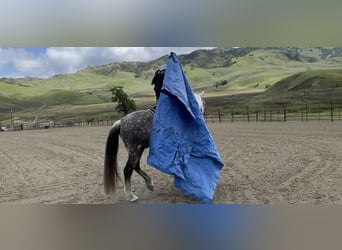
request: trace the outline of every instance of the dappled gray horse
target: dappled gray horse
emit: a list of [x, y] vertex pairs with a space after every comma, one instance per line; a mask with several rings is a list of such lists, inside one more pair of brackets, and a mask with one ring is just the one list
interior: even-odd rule
[[[120, 120], [116, 121], [110, 130], [107, 139], [105, 152], [104, 173], [104, 189], [107, 194], [115, 191], [118, 178], [118, 170], [117, 155], [119, 144], [119, 134], [128, 152], [128, 159], [124, 171], [124, 188], [125, 194], [128, 200], [133, 201], [137, 200], [138, 198], [131, 190], [131, 177], [134, 169], [140, 176], [143, 177], [149, 190], [153, 191], [153, 184], [152, 180], [140, 167], [140, 160], [144, 150], [149, 147], [149, 141], [152, 127], [152, 123], [154, 114], [153, 110], [147, 109], [149, 110], [142, 110], [133, 112], [127, 115]], [[195, 93], [196, 100], [202, 112], [204, 112], [203, 101], [203, 92], [199, 94]]]

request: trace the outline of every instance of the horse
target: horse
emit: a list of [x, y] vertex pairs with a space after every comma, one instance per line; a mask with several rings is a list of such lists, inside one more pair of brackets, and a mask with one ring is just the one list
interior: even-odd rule
[[[152, 192], [154, 188], [153, 182], [150, 176], [140, 168], [140, 159], [145, 149], [149, 147], [149, 141], [151, 132], [154, 112], [151, 108], [146, 110], [139, 110], [128, 114], [114, 123], [109, 132], [107, 139], [105, 151], [104, 170], [104, 190], [107, 195], [116, 191], [116, 186], [119, 179], [118, 170], [117, 154], [119, 146], [119, 134], [128, 153], [128, 158], [123, 172], [124, 174], [124, 192], [127, 199], [131, 201], [137, 200], [139, 198], [131, 191], [131, 178], [133, 171], [136, 171], [145, 181], [147, 188]], [[204, 113], [204, 99], [203, 101], [204, 91], [200, 93], [195, 93], [196, 100], [202, 113]]]

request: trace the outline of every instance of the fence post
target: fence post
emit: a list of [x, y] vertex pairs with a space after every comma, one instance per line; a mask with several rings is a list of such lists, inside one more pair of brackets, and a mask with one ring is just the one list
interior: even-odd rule
[[258, 122], [258, 110], [256, 110], [256, 122]]
[[249, 123], [249, 107], [247, 105], [247, 120]]
[[231, 122], [234, 122], [234, 110], [232, 108], [231, 113]]
[[301, 120], [303, 123], [304, 119], [304, 109], [302, 105], [301, 112]]
[[218, 109], [218, 113], [219, 123], [221, 123], [221, 114], [220, 109]]
[[333, 113], [333, 104], [331, 100], [330, 104], [331, 110], [331, 122], [335, 121], [334, 120]]
[[280, 114], [279, 109], [277, 112], [277, 121], [279, 121], [280, 120], [279, 116]]
[[270, 111], [270, 120], [272, 123], [272, 108]]
[[318, 116], [320, 122], [320, 104], [318, 107]]
[[308, 122], [308, 112], [307, 103], [305, 106], [306, 118], [306, 122]]
[[286, 106], [284, 106], [284, 122], [286, 122], [286, 117], [287, 119], [286, 114]]
[[266, 109], [264, 107], [264, 120], [266, 123]]

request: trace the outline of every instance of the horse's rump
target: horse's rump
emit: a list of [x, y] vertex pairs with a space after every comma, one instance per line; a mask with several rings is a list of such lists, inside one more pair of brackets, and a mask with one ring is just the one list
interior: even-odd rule
[[121, 119], [121, 127], [120, 134], [123, 141], [126, 147], [130, 147], [132, 145], [139, 145], [144, 148], [149, 147], [149, 139], [151, 132], [152, 127], [153, 115], [154, 114], [152, 110], [141, 110], [130, 113]]

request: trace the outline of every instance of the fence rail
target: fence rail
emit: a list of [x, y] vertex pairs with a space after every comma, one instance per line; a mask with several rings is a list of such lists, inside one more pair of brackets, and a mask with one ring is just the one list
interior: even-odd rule
[[[323, 104], [308, 104], [266, 107], [252, 107], [248, 106], [242, 107], [233, 107], [229, 109], [225, 108], [225, 109], [218, 108], [217, 110], [206, 111], [204, 115], [206, 122], [238, 122], [242, 121], [247, 122], [276, 122], [299, 121], [303, 122], [316, 121], [328, 121], [332, 122], [337, 121], [342, 121], [342, 104], [327, 103]], [[73, 120], [63, 121], [45, 121], [34, 123], [34, 124], [16, 122], [8, 130], [24, 130], [50, 128], [73, 127], [102, 126], [110, 126], [117, 120], [122, 117], [113, 117], [113, 120], [90, 119], [78, 121]]]
[[81, 127], [102, 126], [111, 126], [116, 121], [114, 120], [97, 120], [87, 121], [81, 120], [83, 121], [56, 121], [42, 122], [38, 122], [34, 124], [22, 123], [15, 123], [12, 129], [11, 127], [10, 130], [18, 131], [21, 130], [27, 130], [44, 129], [53, 128], [74, 127]]
[[319, 104], [315, 105], [311, 104], [297, 105], [277, 107], [237, 107], [223, 110], [219, 108], [215, 111], [205, 112], [204, 116], [206, 121], [219, 122], [234, 122], [238, 121], [257, 122], [268, 122], [279, 121], [283, 122], [292, 121], [300, 121], [304, 122], [313, 121], [329, 121], [333, 122], [342, 120], [342, 105], [341, 105], [331, 103], [322, 105]]

